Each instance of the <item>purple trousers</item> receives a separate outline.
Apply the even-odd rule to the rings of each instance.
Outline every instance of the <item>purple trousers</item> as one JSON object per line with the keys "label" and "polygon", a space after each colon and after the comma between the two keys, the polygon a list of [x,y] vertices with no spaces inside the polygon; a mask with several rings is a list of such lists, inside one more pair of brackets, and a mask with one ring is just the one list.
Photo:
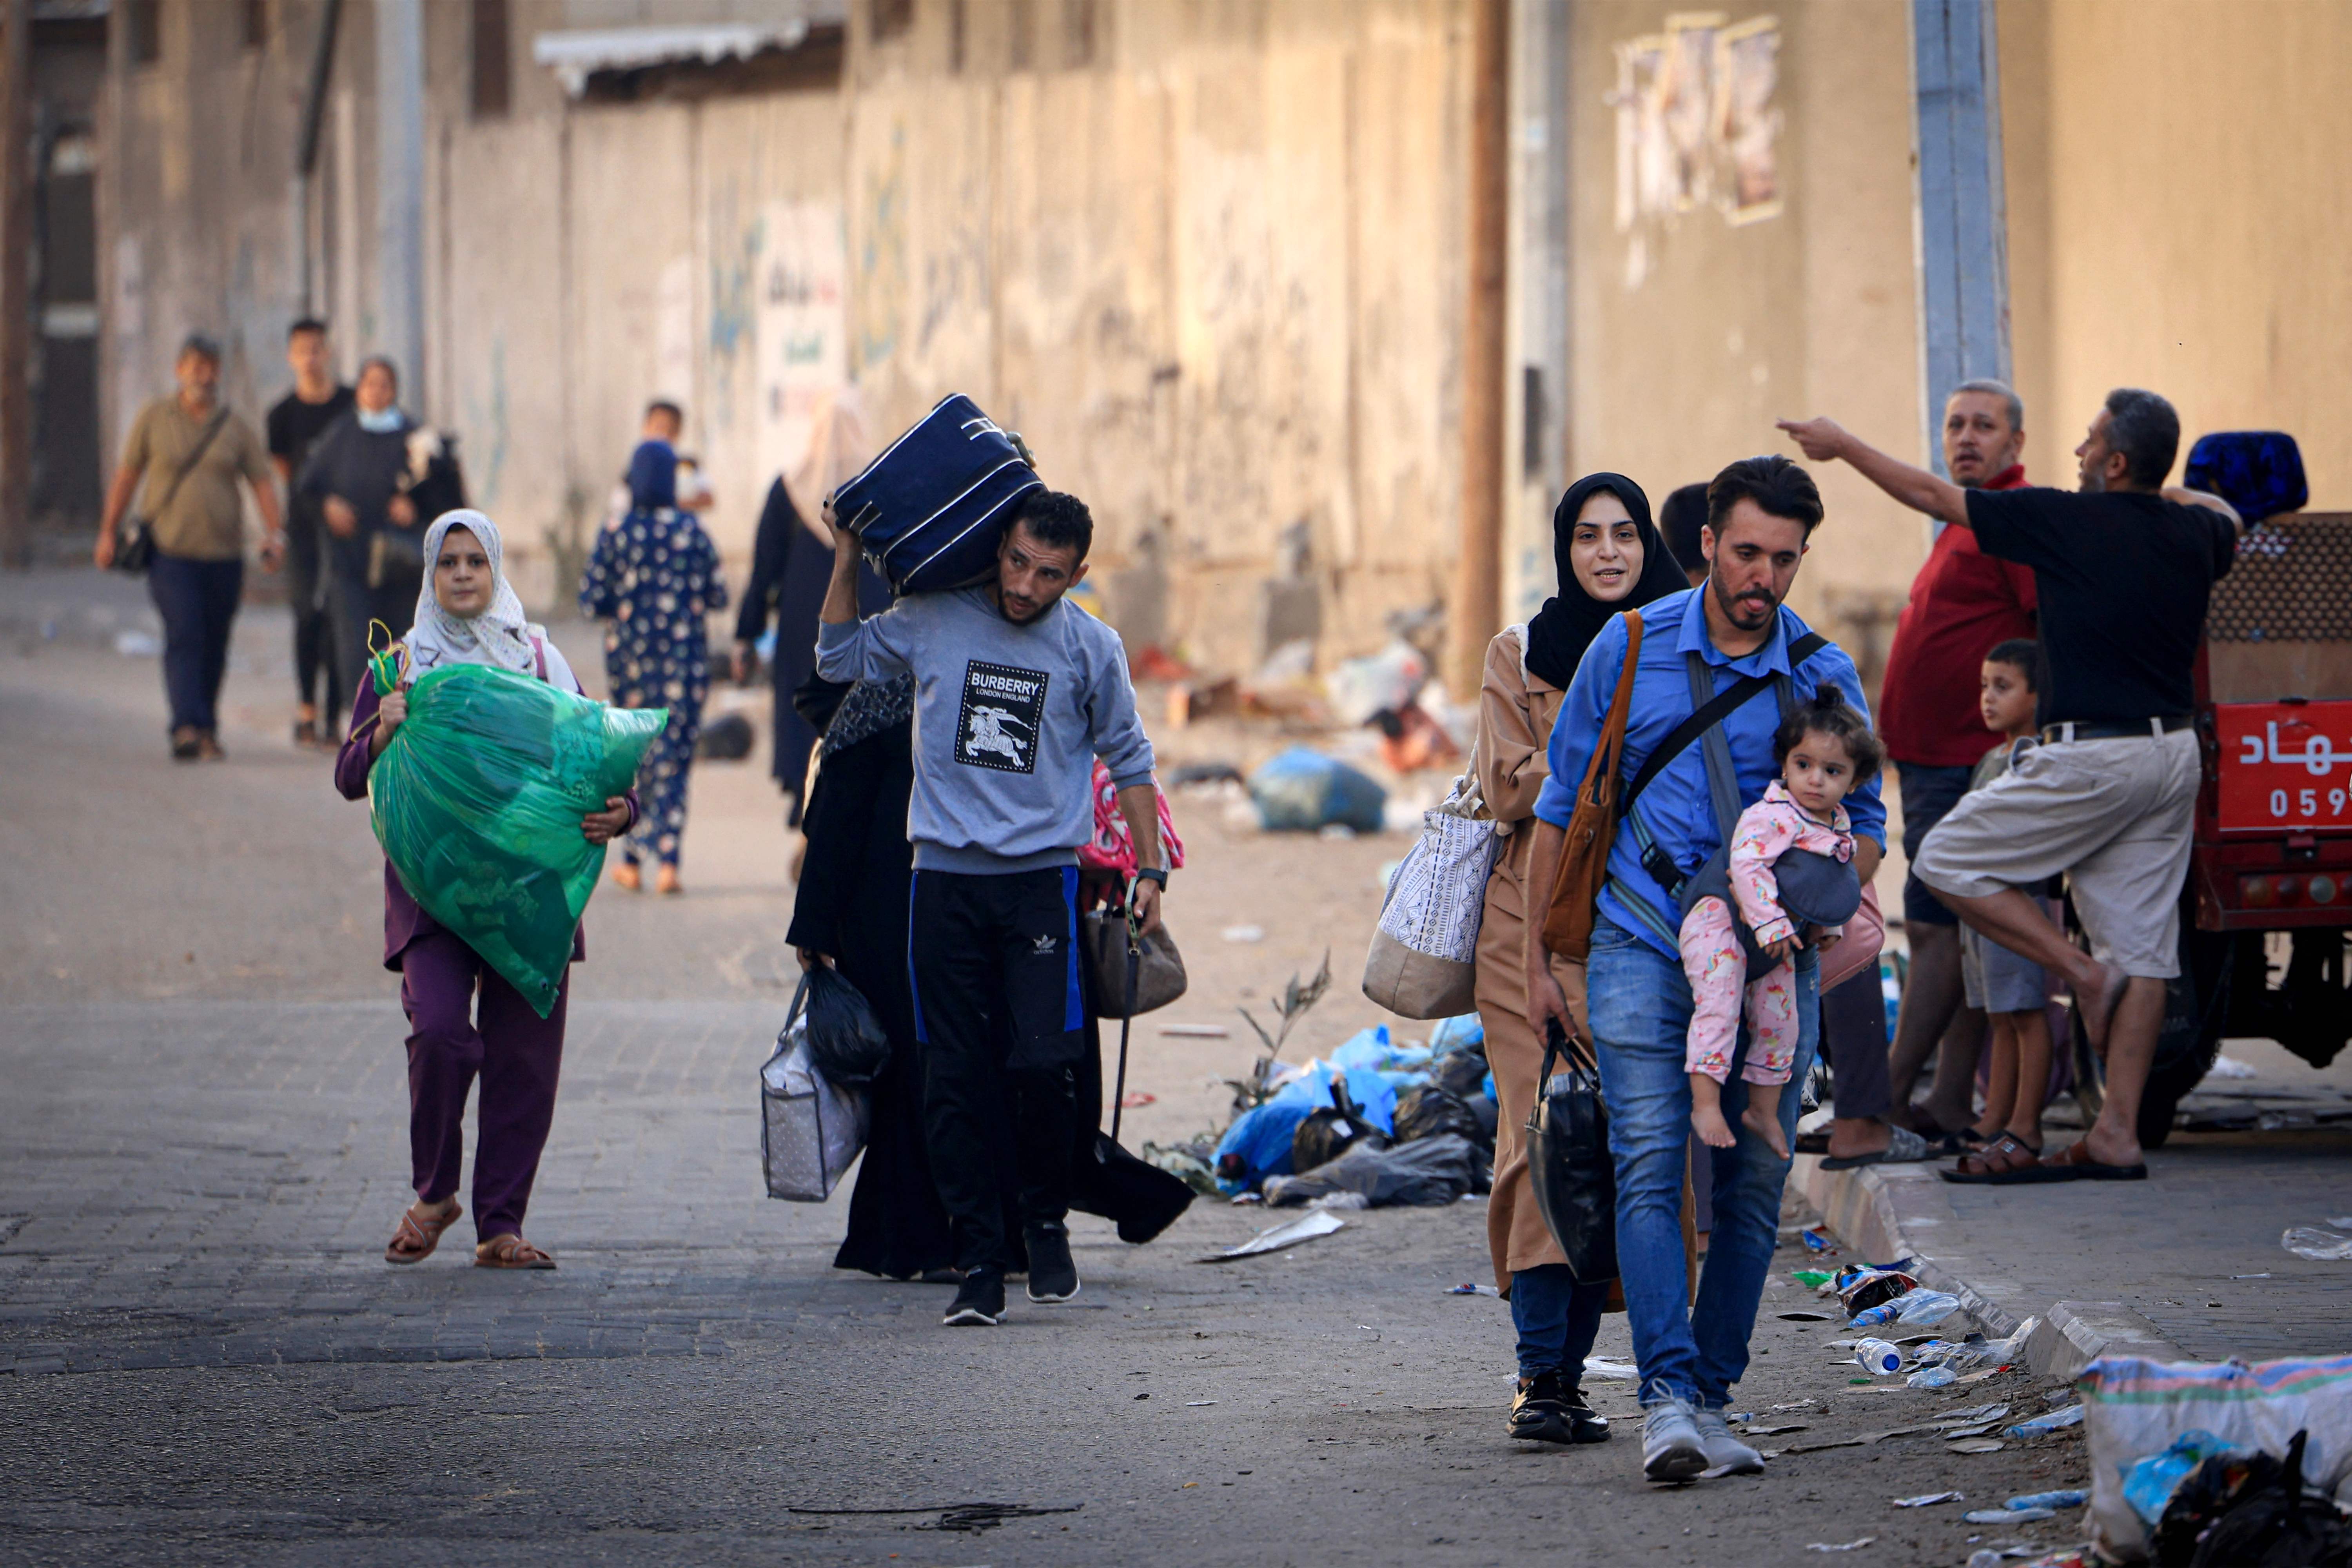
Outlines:
{"label": "purple trousers", "polygon": [[456,1193],[460,1181],[463,1112],[476,1078],[481,1081],[472,1207],[478,1238],[485,1241],[507,1233],[519,1235],[553,1114],[564,1032],[569,975],[545,1019],[462,940],[438,928],[415,937],[401,952],[403,1005],[414,1031],[408,1038],[413,1183],[420,1201],[437,1205]]}

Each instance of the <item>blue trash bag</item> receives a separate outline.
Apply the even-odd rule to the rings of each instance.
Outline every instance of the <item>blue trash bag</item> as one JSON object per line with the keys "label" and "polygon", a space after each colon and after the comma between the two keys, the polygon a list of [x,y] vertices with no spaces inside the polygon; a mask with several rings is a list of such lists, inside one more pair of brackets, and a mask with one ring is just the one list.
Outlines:
{"label": "blue trash bag", "polygon": [[2280,431],[2212,432],[2200,437],[2191,448],[2183,472],[2183,486],[2217,495],[2235,508],[2247,524],[2305,507],[2310,498],[2303,463],[2294,437]]}
{"label": "blue trash bag", "polygon": [[1425,1081],[1432,1053],[1425,1047],[1395,1045],[1386,1024],[1365,1028],[1332,1053],[1329,1060],[1352,1074],[1363,1069],[1381,1073],[1401,1087],[1406,1082]]}
{"label": "blue trash bag", "polygon": [[1251,776],[1247,786],[1265,830],[1315,831],[1338,823],[1363,834],[1381,831],[1386,793],[1374,780],[1342,763],[1305,747],[1291,747],[1270,759]]}
{"label": "blue trash bag", "polygon": [[1483,1020],[1478,1013],[1467,1014],[1437,1021],[1433,1026],[1428,1047],[1434,1056],[1444,1056],[1462,1049],[1477,1048],[1483,1053],[1485,1037]]}
{"label": "blue trash bag", "polygon": [[[1292,1144],[1298,1126],[1313,1110],[1336,1104],[1330,1088],[1331,1064],[1318,1060],[1310,1062],[1304,1076],[1285,1086],[1265,1103],[1244,1113],[1226,1130],[1215,1151],[1220,1187],[1230,1194],[1254,1189],[1268,1175],[1293,1173]],[[1345,1070],[1349,1093],[1364,1117],[1386,1135],[1393,1134],[1396,1089],[1378,1070]],[[1244,1167],[1240,1175],[1229,1177],[1222,1173],[1225,1155],[1237,1154]]]}

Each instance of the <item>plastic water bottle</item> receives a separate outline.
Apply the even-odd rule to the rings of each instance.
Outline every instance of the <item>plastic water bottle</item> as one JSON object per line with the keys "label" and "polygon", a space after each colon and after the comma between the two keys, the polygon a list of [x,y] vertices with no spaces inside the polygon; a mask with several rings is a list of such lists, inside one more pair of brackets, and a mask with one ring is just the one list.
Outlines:
{"label": "plastic water bottle", "polygon": [[1855,1348],[1855,1361],[1874,1375],[1885,1376],[1900,1373],[1904,1359],[1903,1352],[1897,1345],[1883,1340],[1872,1338],[1861,1341]]}

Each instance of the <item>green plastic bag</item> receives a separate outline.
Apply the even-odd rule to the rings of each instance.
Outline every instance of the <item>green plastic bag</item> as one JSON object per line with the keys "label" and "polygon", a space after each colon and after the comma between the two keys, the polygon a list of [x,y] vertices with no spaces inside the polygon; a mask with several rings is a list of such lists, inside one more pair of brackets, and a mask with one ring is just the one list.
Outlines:
{"label": "green plastic bag", "polygon": [[582,915],[602,871],[605,848],[584,839],[581,819],[631,786],[645,752],[667,723],[667,710],[623,710],[557,689],[532,677],[478,665],[457,665],[428,672],[410,689],[408,714],[368,773],[372,826],[400,880],[427,915],[466,942],[545,1017],[553,1008]]}

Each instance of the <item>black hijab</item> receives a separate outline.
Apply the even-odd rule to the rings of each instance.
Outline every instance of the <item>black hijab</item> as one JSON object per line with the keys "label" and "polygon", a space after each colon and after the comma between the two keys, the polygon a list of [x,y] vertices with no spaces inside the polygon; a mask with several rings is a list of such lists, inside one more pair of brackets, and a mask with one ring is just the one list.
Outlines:
{"label": "black hijab", "polygon": [[[1528,624],[1526,662],[1528,670],[1557,688],[1567,689],[1587,647],[1613,615],[1643,605],[1688,587],[1683,573],[1653,521],[1645,494],[1634,481],[1618,473],[1598,472],[1580,479],[1564,494],[1554,513],[1554,553],[1559,590]],[[1630,595],[1611,603],[1591,598],[1576,579],[1570,555],[1577,518],[1589,498],[1603,489],[1614,493],[1631,515],[1643,544],[1643,563]]]}

